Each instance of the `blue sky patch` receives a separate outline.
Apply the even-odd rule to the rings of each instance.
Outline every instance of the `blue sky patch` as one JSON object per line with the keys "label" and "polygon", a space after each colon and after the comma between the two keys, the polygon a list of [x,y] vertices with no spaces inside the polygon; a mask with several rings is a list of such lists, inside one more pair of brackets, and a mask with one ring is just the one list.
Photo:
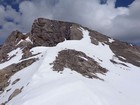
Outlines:
{"label": "blue sky patch", "polygon": [[136,0],[117,0],[115,6],[116,7],[127,7],[134,1]]}

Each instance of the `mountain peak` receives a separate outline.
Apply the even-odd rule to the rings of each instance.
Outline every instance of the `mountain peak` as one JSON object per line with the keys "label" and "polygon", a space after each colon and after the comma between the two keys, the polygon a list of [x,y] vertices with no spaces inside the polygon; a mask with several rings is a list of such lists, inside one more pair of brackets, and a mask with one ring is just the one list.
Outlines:
{"label": "mountain peak", "polygon": [[[37,105],[58,105],[58,103],[66,105],[68,100],[73,100],[69,103],[72,105],[99,105],[97,104],[104,105],[104,102],[106,102],[110,105],[115,105],[117,102],[117,105],[129,105],[130,101],[127,97],[132,98],[133,95],[135,98],[130,105],[134,105],[138,103],[139,100],[138,97],[140,93],[138,90],[140,87],[140,85],[136,88],[137,82],[134,82],[140,77],[140,73],[139,69],[140,65],[140,48],[127,43],[116,40],[102,34],[96,31],[87,28],[75,23],[66,22],[42,18],[38,18],[33,23],[31,31],[25,34],[18,31],[13,31],[7,39],[2,47],[0,47],[0,105],[30,105],[34,102]],[[132,85],[130,86],[125,85],[127,82],[129,85],[130,80]],[[112,96],[114,97],[113,102],[112,100]],[[132,91],[136,89],[137,91]],[[81,100],[79,103],[79,98]],[[98,98],[98,102],[96,101]]]}
{"label": "mountain peak", "polygon": [[[91,43],[95,45],[97,45],[100,43],[109,45],[110,48],[120,60],[125,61],[118,56],[122,56],[126,59],[125,62],[129,62],[135,65],[140,66],[139,62],[137,62],[140,58],[138,54],[140,50],[140,48],[124,42],[118,41],[120,40],[115,40],[109,37],[98,32],[87,28],[75,23],[65,22],[56,20],[52,20],[43,18],[39,18],[35,20],[34,21],[32,27],[31,32],[27,33],[26,35],[18,31],[17,30],[12,32],[7,39],[4,44],[1,48],[2,49],[0,52],[1,56],[0,57],[0,61],[4,62],[5,61],[7,60],[7,53],[17,48],[18,47],[23,48],[27,50],[31,49],[32,47],[39,46],[43,46],[50,47],[55,46],[58,44],[67,40],[80,40],[83,38],[83,34],[81,30],[81,27],[89,31],[89,35]],[[129,55],[133,55],[132,57]]]}

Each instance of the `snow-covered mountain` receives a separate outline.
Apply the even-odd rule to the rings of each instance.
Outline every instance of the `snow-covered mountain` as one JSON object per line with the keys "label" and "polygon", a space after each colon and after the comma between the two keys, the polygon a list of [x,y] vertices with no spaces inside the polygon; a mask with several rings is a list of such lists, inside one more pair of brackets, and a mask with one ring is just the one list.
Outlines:
{"label": "snow-covered mountain", "polygon": [[43,19],[45,18],[39,18],[34,21],[31,32],[24,34],[18,31],[12,32],[5,42],[0,50],[0,105],[140,105],[140,48],[136,46],[116,40],[101,34],[95,31],[74,23],[65,22],[53,20]]}

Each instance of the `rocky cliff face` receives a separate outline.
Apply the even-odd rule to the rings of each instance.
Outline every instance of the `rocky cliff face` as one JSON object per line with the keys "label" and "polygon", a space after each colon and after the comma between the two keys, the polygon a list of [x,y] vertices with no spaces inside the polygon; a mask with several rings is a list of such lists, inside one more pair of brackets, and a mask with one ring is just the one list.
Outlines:
{"label": "rocky cliff face", "polygon": [[[139,63],[140,55],[140,48],[136,46],[131,45],[127,43],[125,43],[117,40],[113,42],[114,43],[109,44],[111,49],[115,54],[118,58],[119,59],[125,62],[128,62],[132,64],[140,67],[140,61]],[[125,58],[125,59],[120,58],[119,56],[121,56]]]}
{"label": "rocky cliff face", "polygon": [[64,41],[65,40],[78,40],[82,39],[82,34],[80,30],[77,29],[81,26],[80,25],[71,23],[68,23],[60,21],[50,20],[42,18],[38,18],[40,19],[35,20],[32,27],[31,34],[31,38],[35,46],[55,46],[59,43]]}
{"label": "rocky cliff face", "polygon": [[[8,55],[7,54],[11,51],[17,48],[18,47],[20,46],[17,46],[18,42],[22,40],[24,40],[28,37],[24,35],[20,32],[18,31],[13,31],[9,36],[1,48],[0,53],[0,61],[1,63],[7,61],[8,59]],[[22,47],[21,45],[20,47]],[[9,59],[11,59],[10,57]]]}
{"label": "rocky cliff face", "polygon": [[[0,45],[0,64],[3,65],[7,64],[8,65],[1,68],[0,69],[0,87],[1,95],[5,90],[6,92],[5,88],[10,84],[9,78],[21,70],[31,65],[39,59],[37,56],[41,53],[39,52],[35,54],[34,54],[32,50],[30,50],[34,48],[40,46],[50,47],[54,47],[63,42],[68,41],[79,41],[83,40],[85,36],[84,35],[82,31],[82,29],[88,30],[90,39],[89,43],[92,43],[91,48],[93,52],[96,49],[92,49],[92,46],[96,48],[96,46],[109,46],[110,52],[114,53],[113,57],[108,59],[112,64],[117,65],[117,64],[122,65],[126,67],[130,66],[126,64],[128,63],[132,63],[130,64],[140,67],[140,48],[117,40],[112,39],[100,33],[81,26],[81,25],[73,23],[59,21],[46,19],[42,18],[37,18],[34,22],[32,26],[31,32],[27,33],[26,35],[18,31],[13,31],[10,36],[9,36],[5,42],[2,47]],[[58,71],[58,72],[62,71],[66,68],[68,68],[81,74],[86,77],[91,78],[95,78],[100,80],[104,80],[98,76],[96,75],[99,74],[105,75],[109,70],[105,68],[100,65],[103,61],[102,59],[96,58],[96,61],[93,55],[92,57],[91,57],[81,51],[77,51],[74,49],[69,49],[65,48],[65,49],[61,48],[63,49],[58,52],[58,54],[53,62],[51,62],[52,67],[54,71]],[[7,63],[8,62],[12,61],[18,54],[19,53],[18,51],[21,51],[21,57],[20,57],[18,62]],[[3,105],[10,101],[13,97],[10,96],[9,99],[1,104]],[[102,50],[103,51],[98,51],[104,55],[108,55],[108,53],[107,52]],[[13,54],[10,53],[17,49],[20,49],[16,52]],[[87,49],[86,48],[83,41],[83,49]],[[16,96],[13,91],[12,96]],[[20,93],[22,89],[22,87],[20,87]],[[116,61],[117,58],[120,61]],[[13,83],[16,84],[16,82]]]}

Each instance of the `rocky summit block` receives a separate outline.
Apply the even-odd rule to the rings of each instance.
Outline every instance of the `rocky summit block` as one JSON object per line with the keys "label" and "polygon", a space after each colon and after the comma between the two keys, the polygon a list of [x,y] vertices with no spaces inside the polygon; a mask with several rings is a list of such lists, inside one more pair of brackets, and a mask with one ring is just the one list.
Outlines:
{"label": "rocky summit block", "polygon": [[54,46],[61,42],[63,42],[65,40],[78,40],[82,39],[82,32],[80,30],[80,25],[72,23],[59,21],[46,19],[42,18],[39,18],[35,20],[32,26],[31,35],[31,39],[33,42],[35,46]]}

